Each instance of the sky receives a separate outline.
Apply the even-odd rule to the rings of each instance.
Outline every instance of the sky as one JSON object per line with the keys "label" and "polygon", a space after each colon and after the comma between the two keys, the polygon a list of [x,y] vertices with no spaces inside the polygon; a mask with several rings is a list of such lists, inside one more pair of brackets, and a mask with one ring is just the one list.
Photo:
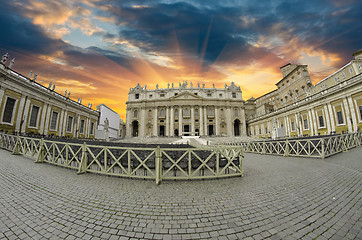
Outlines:
{"label": "sky", "polygon": [[139,83],[149,89],[154,89],[157,83],[160,88],[166,88],[168,83],[176,83],[186,81],[196,83],[205,83],[206,87],[212,87],[213,82],[219,89],[232,82],[241,87],[244,101],[251,97],[258,97],[276,88],[275,84],[282,78],[280,67],[288,63],[307,64],[313,83],[318,82],[352,60],[352,53],[362,48],[362,1],[346,0],[262,0],[256,1],[218,0],[188,0],[182,1],[160,0],[156,1],[146,0],[123,1],[109,0],[14,0],[2,1],[0,15],[0,54],[9,53],[11,59],[16,58],[13,69],[26,76],[32,71],[38,75],[37,81],[46,86],[51,82],[56,85],[55,91],[63,94],[67,90],[74,100],[81,98],[84,105],[92,103],[94,110],[96,105],[105,104],[120,114],[121,118],[126,119],[126,103],[130,87],[134,87]]}

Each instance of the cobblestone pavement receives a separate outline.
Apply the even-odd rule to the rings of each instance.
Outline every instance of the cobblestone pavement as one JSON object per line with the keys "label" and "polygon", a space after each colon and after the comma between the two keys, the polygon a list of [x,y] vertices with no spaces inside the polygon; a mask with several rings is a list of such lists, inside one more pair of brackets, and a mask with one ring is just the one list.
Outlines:
{"label": "cobblestone pavement", "polygon": [[362,148],[360,147],[326,159],[291,158],[246,154],[245,161],[245,176],[240,178],[200,181],[163,182],[157,187],[153,181],[126,179],[90,174],[77,175],[75,171],[43,163],[35,164],[31,159],[12,155],[4,150],[0,150],[0,239],[209,239],[362,239],[361,198]]}

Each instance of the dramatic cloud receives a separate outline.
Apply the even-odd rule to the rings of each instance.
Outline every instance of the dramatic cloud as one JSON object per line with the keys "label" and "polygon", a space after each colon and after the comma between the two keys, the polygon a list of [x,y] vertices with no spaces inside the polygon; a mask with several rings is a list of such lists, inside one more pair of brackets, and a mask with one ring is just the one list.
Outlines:
{"label": "dramatic cloud", "polygon": [[361,48],[362,36],[362,2],[350,0],[346,1],[328,1],[324,0],[304,1],[269,0],[261,1],[236,1],[232,0],[218,1],[214,0],[206,1],[185,0],[177,2],[166,0],[107,1],[93,0],[16,0],[3,2],[0,20],[2,34],[0,40],[0,50],[11,54],[16,60],[15,70],[26,75],[31,70],[39,74],[39,81],[45,84],[51,81],[56,84],[58,92],[71,91],[74,98],[82,97],[85,103],[92,102],[94,106],[101,103],[105,103],[125,117],[125,104],[129,87],[133,87],[138,83],[154,88],[156,84],[166,88],[168,83],[176,83],[184,81],[205,83],[211,86],[214,82],[218,88],[231,81],[241,86],[245,99],[252,96],[257,97],[273,89],[282,76],[279,67],[289,62],[309,65],[312,81],[317,82],[349,61],[353,52]]}

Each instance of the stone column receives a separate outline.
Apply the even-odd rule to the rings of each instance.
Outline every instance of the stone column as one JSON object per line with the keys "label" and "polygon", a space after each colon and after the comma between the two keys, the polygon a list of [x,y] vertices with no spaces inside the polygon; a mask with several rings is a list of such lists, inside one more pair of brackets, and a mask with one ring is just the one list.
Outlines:
{"label": "stone column", "polygon": [[67,117],[68,113],[67,115],[68,111],[66,109],[65,111],[63,121],[63,128],[62,126],[63,131],[62,129],[63,133],[62,136],[65,136],[66,132],[67,123],[67,119],[68,115]]}
{"label": "stone column", "polygon": [[[40,124],[39,132],[40,134],[44,134],[45,123],[47,112],[48,104],[46,103],[44,103],[41,115]],[[31,112],[31,109],[30,110]]]}
{"label": "stone column", "polygon": [[175,107],[171,106],[170,115],[170,135],[168,136],[174,136],[174,108]]}
{"label": "stone column", "polygon": [[219,119],[218,108],[216,105],[214,109],[215,125],[215,133],[218,137],[220,135],[219,126]]}
{"label": "stone column", "polygon": [[167,105],[166,110],[166,123],[165,132],[166,130],[165,136],[168,136],[166,137],[170,136],[169,131],[169,121],[170,123],[169,119],[170,115],[169,117],[169,108]]}
{"label": "stone column", "polygon": [[156,137],[158,136],[158,109],[156,106],[154,109],[153,127],[153,133],[152,135]]}
{"label": "stone column", "polygon": [[139,136],[141,137],[145,137],[145,129],[146,125],[145,127],[146,116],[145,111],[145,107],[142,107],[141,109],[141,113],[139,118],[140,120],[140,132]]}
{"label": "stone column", "polygon": [[[353,128],[351,120],[353,121],[351,116],[347,101],[347,97],[344,97],[343,100],[343,104],[345,109],[346,123],[348,128],[348,132],[353,132]],[[353,108],[353,105],[350,107]]]}
{"label": "stone column", "polygon": [[[44,134],[47,135],[48,133],[49,126],[51,115],[51,105],[48,105],[47,113],[45,117],[46,119],[44,129]],[[76,135],[78,138],[79,130],[78,133]],[[78,116],[78,122],[80,121]],[[78,125],[76,126],[79,126],[79,122]]]}
{"label": "stone column", "polygon": [[289,123],[289,118],[290,117],[286,116],[286,136],[290,137],[291,133],[291,131]]}
{"label": "stone column", "polygon": [[[15,130],[17,132],[21,132],[21,126],[20,126],[23,119],[23,112],[27,97],[23,95],[22,94],[19,105],[18,112],[16,119]],[[25,119],[23,122],[24,125],[25,121]]]}
{"label": "stone column", "polygon": [[241,122],[242,126],[240,127],[242,127],[241,131],[243,135],[247,136],[246,122],[245,115],[245,111],[243,107],[241,110]]}
{"label": "stone column", "polygon": [[182,111],[183,109],[181,105],[179,108],[179,120],[178,118],[179,122],[179,136],[182,136],[183,130],[182,126],[183,128],[182,119],[183,121]]}
{"label": "stone column", "polygon": [[231,119],[231,108],[232,107],[228,106],[226,108],[226,121],[227,131],[227,135],[228,137],[232,137],[233,136],[232,129],[232,124],[233,126]]}
{"label": "stone column", "polygon": [[352,119],[353,131],[357,131],[358,130],[357,126],[358,128],[358,123],[356,115],[356,110],[355,112],[353,101],[351,96],[348,96],[347,99],[348,102],[350,107],[351,115]]}
{"label": "stone column", "polygon": [[199,134],[200,136],[204,136],[203,121],[203,106],[199,106],[198,110],[199,108]]}
{"label": "stone column", "polygon": [[318,130],[317,123],[318,119],[316,119],[314,108],[312,108],[311,111],[312,118],[314,130],[314,135],[318,135]]}
{"label": "stone column", "polygon": [[[64,122],[62,120],[64,117],[65,110],[63,108],[58,118],[58,136],[62,136],[62,129]],[[88,135],[89,137],[89,134]]]}
{"label": "stone column", "polygon": [[336,130],[335,128],[335,124],[333,112],[332,107],[330,103],[327,104],[327,105],[331,121],[331,131],[335,131]]}
{"label": "stone column", "polygon": [[194,113],[195,115],[194,110],[194,106],[191,106],[191,130],[192,134],[190,135],[194,136],[195,134],[195,124]]}
{"label": "stone column", "polygon": [[297,134],[297,136],[301,136],[302,134],[302,127],[300,123],[299,116],[300,114],[295,113],[295,120],[296,120],[295,122]]}
{"label": "stone column", "polygon": [[309,120],[308,122],[310,131],[310,135],[315,135],[314,132],[315,130],[314,129],[311,110],[310,108],[308,111],[308,120]]}
{"label": "stone column", "polygon": [[[327,105],[324,105],[324,108],[326,120],[327,129],[327,133],[328,135],[331,131],[331,121],[334,121],[332,120],[334,119],[330,120],[329,116],[329,112],[327,108]],[[333,115],[332,113],[332,118],[333,116]]]}
{"label": "stone column", "polygon": [[204,127],[203,125],[204,129],[204,135],[207,136],[208,136],[207,120],[208,119],[207,116],[207,108],[205,105],[203,111],[204,109]]}
{"label": "stone column", "polygon": [[131,114],[131,109],[126,109],[126,132],[125,136],[127,137],[131,137],[131,116],[132,112]]}

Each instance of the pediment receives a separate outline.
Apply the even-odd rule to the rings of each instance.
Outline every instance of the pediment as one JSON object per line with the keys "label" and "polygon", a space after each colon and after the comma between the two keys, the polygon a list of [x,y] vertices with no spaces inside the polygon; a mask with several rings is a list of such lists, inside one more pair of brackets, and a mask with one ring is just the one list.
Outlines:
{"label": "pediment", "polygon": [[183,92],[175,96],[170,97],[170,99],[175,99],[179,100],[183,99],[194,100],[192,99],[198,100],[203,98],[199,96],[194,94],[194,93],[189,92],[185,91],[186,92]]}

